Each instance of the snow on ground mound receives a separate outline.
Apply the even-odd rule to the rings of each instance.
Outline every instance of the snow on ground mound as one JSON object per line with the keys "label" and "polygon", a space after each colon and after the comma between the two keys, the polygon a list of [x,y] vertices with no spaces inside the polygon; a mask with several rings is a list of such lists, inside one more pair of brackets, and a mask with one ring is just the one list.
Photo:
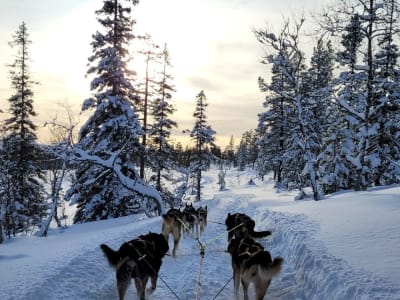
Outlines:
{"label": "snow on ground mound", "polygon": [[[304,293],[304,299],[396,299],[393,295],[400,295],[400,287],[385,279],[363,270],[355,270],[345,261],[329,254],[329,251],[322,242],[315,239],[315,235],[318,229],[318,224],[311,221],[304,215],[295,215],[287,214],[263,210],[265,211],[259,213],[256,219],[260,223],[267,224],[273,231],[273,237],[267,244],[267,248],[274,248],[277,253],[285,258],[285,265],[282,275],[282,281],[286,277],[294,276],[296,283],[302,285]],[[380,263],[383,258],[375,258],[376,263]]]}

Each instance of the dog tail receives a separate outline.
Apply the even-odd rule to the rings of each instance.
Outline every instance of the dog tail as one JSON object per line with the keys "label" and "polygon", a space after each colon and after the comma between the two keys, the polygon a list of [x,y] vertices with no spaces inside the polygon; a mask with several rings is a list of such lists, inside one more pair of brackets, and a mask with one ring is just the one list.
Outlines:
{"label": "dog tail", "polygon": [[269,265],[265,266],[263,266],[259,265],[259,270],[262,275],[263,273],[263,277],[271,279],[273,277],[279,274],[282,268],[283,262],[283,258],[281,257],[276,257]]}
{"label": "dog tail", "polygon": [[112,249],[108,246],[105,244],[101,244],[100,247],[102,249],[103,253],[107,259],[110,265],[115,269],[120,260],[120,257],[119,252]]}
{"label": "dog tail", "polygon": [[252,237],[255,238],[259,238],[266,237],[272,234],[271,233],[271,232],[267,230],[265,231],[253,231],[251,234]]}

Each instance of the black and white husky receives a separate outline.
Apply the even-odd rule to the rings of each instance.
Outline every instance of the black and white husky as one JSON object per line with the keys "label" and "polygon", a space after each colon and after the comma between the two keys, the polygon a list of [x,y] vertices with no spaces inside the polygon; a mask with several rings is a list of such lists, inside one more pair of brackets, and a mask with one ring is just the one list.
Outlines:
{"label": "black and white husky", "polygon": [[151,287],[150,292],[155,291],[159,272],[162,263],[162,259],[169,249],[168,243],[162,234],[154,233],[150,233],[142,235],[137,238],[122,244],[118,250],[114,250],[104,244],[100,245],[103,252],[109,263],[116,271],[117,287],[119,299],[123,300],[132,278],[134,279],[139,300],[144,300],[147,282],[151,278]]}

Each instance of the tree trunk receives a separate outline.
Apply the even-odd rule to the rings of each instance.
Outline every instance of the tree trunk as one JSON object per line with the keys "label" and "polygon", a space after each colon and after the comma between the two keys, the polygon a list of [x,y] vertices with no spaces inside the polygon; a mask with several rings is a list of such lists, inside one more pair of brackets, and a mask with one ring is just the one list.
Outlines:
{"label": "tree trunk", "polygon": [[197,175],[197,190],[196,201],[200,201],[201,195],[201,169],[199,169]]}
{"label": "tree trunk", "polygon": [[0,244],[4,241],[3,230],[2,222],[0,220]]}

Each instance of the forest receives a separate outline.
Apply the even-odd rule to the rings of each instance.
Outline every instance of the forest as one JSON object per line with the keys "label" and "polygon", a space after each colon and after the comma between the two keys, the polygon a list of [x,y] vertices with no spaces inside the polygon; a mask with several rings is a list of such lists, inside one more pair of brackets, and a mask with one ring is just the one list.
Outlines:
{"label": "forest", "polygon": [[[282,28],[275,33],[268,28],[254,29],[252,33],[265,53],[262,62],[270,76],[257,79],[262,107],[257,116],[258,127],[245,130],[237,147],[233,138],[224,150],[215,143],[216,133],[207,117],[207,91],[195,91],[194,127],[187,131],[193,145],[170,142],[172,130],[178,125],[173,116],[176,109],[172,104],[174,86],[168,47],[156,45],[149,35],[141,36],[135,34],[134,6],[141,4],[136,0],[105,0],[96,12],[99,28],[88,42],[92,48],[86,75],[91,78],[90,97],[82,100],[82,111],[89,112],[89,117],[79,128],[70,109],[65,107],[66,120],[49,120],[46,125],[52,134],[52,144],[39,143],[36,133],[37,127],[31,120],[36,114],[34,107],[34,87],[36,83],[30,72],[30,39],[28,25],[23,21],[13,34],[10,45],[15,52],[15,59],[8,67],[13,94],[8,98],[9,117],[1,119],[0,176],[0,241],[22,234],[34,233],[45,237],[52,221],[62,227],[62,207],[65,203],[78,205],[74,222],[81,223],[120,217],[143,212],[149,217],[158,215],[171,207],[180,207],[187,193],[192,193],[197,201],[201,200],[202,173],[212,165],[220,167],[219,184],[223,190],[226,170],[253,168],[261,179],[271,175],[278,190],[299,190],[299,199],[308,197],[318,201],[328,194],[343,190],[363,191],[371,187],[391,185],[400,183],[400,73],[398,41],[400,29],[399,6],[397,0],[338,0],[313,19],[317,24],[316,41],[309,60],[304,49],[304,17],[285,19]],[[159,67],[158,75],[135,79],[135,72],[128,67],[130,56],[128,44],[141,41],[145,46],[141,54],[148,68],[156,62]],[[67,190],[62,187],[67,178],[71,183]]]}

